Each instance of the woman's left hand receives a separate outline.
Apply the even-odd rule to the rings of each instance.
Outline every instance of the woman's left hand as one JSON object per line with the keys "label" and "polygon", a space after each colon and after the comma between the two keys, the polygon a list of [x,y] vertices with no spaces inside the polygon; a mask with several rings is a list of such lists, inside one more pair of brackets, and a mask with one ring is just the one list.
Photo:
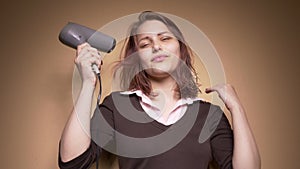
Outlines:
{"label": "woman's left hand", "polygon": [[241,104],[237,94],[233,86],[229,84],[219,84],[212,87],[208,88],[207,87],[205,91],[206,93],[217,92],[219,96],[225,104],[228,109],[231,110],[235,108],[240,108],[241,106]]}

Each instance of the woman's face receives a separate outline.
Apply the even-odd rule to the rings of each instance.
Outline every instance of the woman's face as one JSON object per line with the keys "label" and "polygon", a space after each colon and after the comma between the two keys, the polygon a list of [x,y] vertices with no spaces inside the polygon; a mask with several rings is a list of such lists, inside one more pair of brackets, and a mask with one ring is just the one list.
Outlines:
{"label": "woman's face", "polygon": [[167,27],[166,25],[159,21],[155,20],[151,20],[143,23],[137,30],[137,37],[136,41],[138,50],[137,50],[144,70],[145,68],[147,72],[150,76],[158,77],[167,76],[175,70],[179,62],[180,58],[180,49],[178,40],[176,38]]}

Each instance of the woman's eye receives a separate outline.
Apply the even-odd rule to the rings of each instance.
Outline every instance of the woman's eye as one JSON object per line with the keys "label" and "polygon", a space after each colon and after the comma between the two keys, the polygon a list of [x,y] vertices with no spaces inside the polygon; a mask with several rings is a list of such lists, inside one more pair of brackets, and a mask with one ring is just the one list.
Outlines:
{"label": "woman's eye", "polygon": [[171,39],[171,37],[166,36],[161,38],[162,41],[166,41]]}
{"label": "woman's eye", "polygon": [[149,43],[143,43],[138,46],[141,48],[145,48],[149,46]]}

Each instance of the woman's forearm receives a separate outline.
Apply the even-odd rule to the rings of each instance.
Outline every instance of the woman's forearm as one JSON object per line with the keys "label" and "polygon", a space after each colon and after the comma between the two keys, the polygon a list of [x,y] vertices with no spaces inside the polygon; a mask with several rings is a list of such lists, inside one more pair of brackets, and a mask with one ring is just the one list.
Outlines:
{"label": "woman's forearm", "polygon": [[232,118],[232,124],[234,136],[234,141],[233,162],[233,168],[238,169],[260,169],[261,167],[261,162],[259,152],[252,132],[246,116],[244,108],[240,105],[236,106],[230,110]]}
{"label": "woman's forearm", "polygon": [[69,161],[83,153],[89,146],[91,141],[90,136],[90,116],[92,100],[93,96],[94,88],[93,84],[83,84],[80,94],[77,100],[69,118],[66,124],[61,137],[60,148],[60,152],[61,158],[63,162]]}

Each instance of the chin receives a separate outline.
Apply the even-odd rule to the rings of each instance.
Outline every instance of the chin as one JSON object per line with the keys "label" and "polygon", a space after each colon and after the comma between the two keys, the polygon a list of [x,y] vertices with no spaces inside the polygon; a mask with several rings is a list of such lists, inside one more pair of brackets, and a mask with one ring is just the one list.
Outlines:
{"label": "chin", "polygon": [[146,70],[147,74],[152,77],[158,78],[162,78],[169,77],[171,73],[169,72],[171,71],[161,69],[157,69],[154,68]]}

